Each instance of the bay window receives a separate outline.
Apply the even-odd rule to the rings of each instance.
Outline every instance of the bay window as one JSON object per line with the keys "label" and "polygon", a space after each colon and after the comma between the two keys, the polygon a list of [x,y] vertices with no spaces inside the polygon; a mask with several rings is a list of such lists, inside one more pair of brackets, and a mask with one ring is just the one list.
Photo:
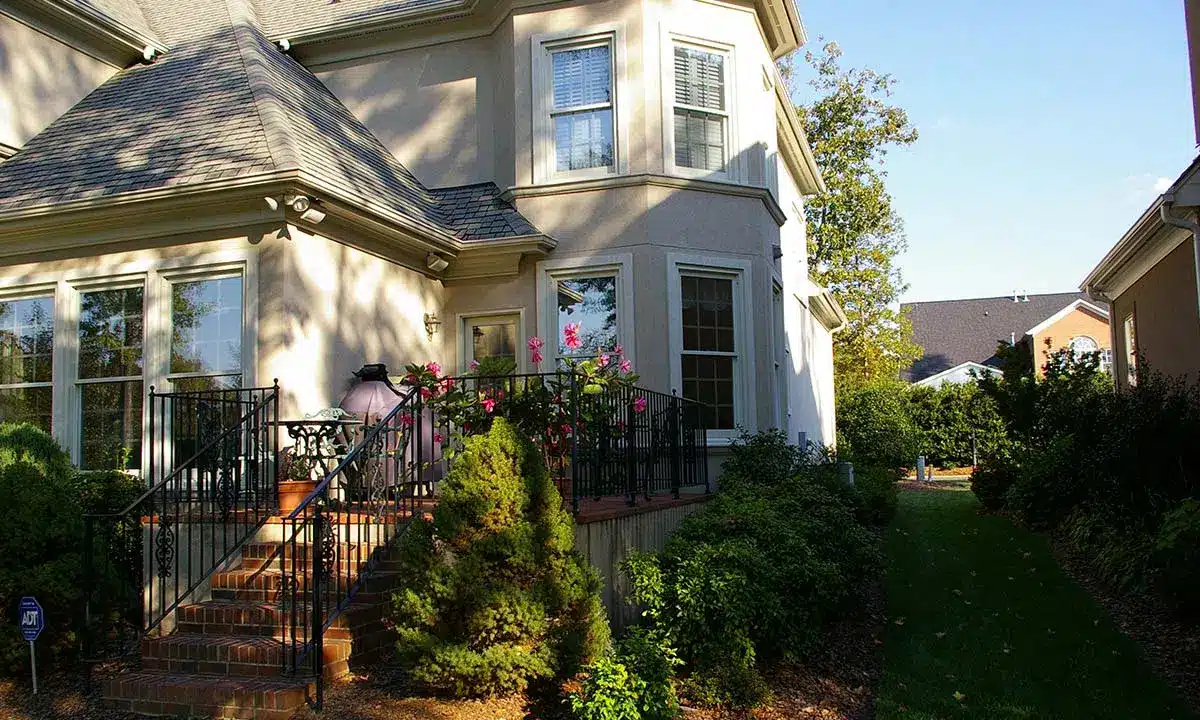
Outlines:
{"label": "bay window", "polygon": [[674,163],[676,167],[719,173],[725,173],[728,154],[729,120],[727,68],[726,53],[679,44],[673,46],[673,107],[672,125],[674,145]]}
{"label": "bay window", "polygon": [[754,430],[755,400],[751,370],[753,366],[753,333],[749,313],[750,264],[746,261],[723,257],[700,257],[671,253],[668,257],[669,307],[670,329],[669,346],[672,357],[672,385],[683,397],[702,404],[701,414],[711,441],[724,443],[734,439],[739,428]]}
{"label": "bay window", "polygon": [[33,297],[0,302],[0,422],[28,422],[48,432],[51,430],[52,412],[54,333],[54,297]]}
{"label": "bay window", "polygon": [[[564,359],[594,357],[621,344],[625,358],[633,362],[632,319],[633,300],[632,281],[632,257],[627,254],[573,258],[542,262],[538,264],[539,332],[546,342],[546,360],[552,363],[548,369],[561,366]],[[579,348],[568,348],[564,341],[564,330],[568,324],[578,325]]]}
{"label": "bay window", "polygon": [[620,51],[622,44],[622,30],[617,24],[580,32],[540,35],[533,38],[533,76],[534,110],[533,126],[534,182],[603,177],[619,171],[622,140],[618,88],[622,74]]}

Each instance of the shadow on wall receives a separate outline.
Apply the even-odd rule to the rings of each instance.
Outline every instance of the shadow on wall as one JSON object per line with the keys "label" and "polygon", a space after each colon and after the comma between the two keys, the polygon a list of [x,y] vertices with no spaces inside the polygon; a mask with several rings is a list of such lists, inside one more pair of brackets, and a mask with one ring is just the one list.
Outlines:
{"label": "shadow on wall", "polygon": [[272,297],[264,293],[260,337],[263,354],[259,363],[268,372],[278,372],[283,393],[281,417],[294,418],[337,404],[352,382],[352,373],[366,363],[384,362],[392,374],[399,374],[407,363],[437,360],[433,344],[427,341],[423,323],[424,310],[440,306],[440,285],[420,275],[326,238],[296,232],[293,240],[274,240],[264,251],[264,263],[273,263],[278,270],[273,282],[283,285]]}

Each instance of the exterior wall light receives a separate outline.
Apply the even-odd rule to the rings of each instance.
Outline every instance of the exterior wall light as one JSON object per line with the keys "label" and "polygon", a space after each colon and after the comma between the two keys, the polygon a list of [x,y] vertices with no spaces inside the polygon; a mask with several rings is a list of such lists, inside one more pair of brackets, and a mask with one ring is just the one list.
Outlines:
{"label": "exterior wall light", "polygon": [[442,321],[437,317],[436,313],[424,313],[424,325],[428,338],[431,339],[439,326],[441,325]]}
{"label": "exterior wall light", "polygon": [[440,272],[448,268],[449,262],[435,253],[431,252],[427,254],[427,267],[434,272]]}

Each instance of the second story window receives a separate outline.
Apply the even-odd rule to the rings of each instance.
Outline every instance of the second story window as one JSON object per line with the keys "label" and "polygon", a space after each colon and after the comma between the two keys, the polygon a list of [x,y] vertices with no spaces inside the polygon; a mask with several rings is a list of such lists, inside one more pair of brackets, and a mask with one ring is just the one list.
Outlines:
{"label": "second story window", "polygon": [[552,85],[552,107],[550,111],[552,121],[556,172],[565,172],[594,168],[611,168],[614,164],[613,81],[611,43],[594,44],[551,49]]}
{"label": "second story window", "polygon": [[726,64],[726,54],[682,45],[674,45],[674,113],[673,117],[674,161],[676,166],[723,173],[726,168],[728,114]]}

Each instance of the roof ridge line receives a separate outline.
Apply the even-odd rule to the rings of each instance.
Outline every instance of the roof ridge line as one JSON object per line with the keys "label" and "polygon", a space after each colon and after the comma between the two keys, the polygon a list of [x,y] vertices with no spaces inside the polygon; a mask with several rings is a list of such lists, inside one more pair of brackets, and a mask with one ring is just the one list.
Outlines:
{"label": "roof ridge line", "polygon": [[239,55],[259,120],[263,130],[268,152],[278,169],[299,169],[301,156],[296,142],[292,135],[291,123],[286,112],[273,97],[272,90],[273,85],[262,65],[264,61],[259,52],[251,45],[256,28],[244,16],[247,10],[243,7],[242,17],[234,18],[233,3],[243,4],[246,0],[226,0],[226,6]]}

